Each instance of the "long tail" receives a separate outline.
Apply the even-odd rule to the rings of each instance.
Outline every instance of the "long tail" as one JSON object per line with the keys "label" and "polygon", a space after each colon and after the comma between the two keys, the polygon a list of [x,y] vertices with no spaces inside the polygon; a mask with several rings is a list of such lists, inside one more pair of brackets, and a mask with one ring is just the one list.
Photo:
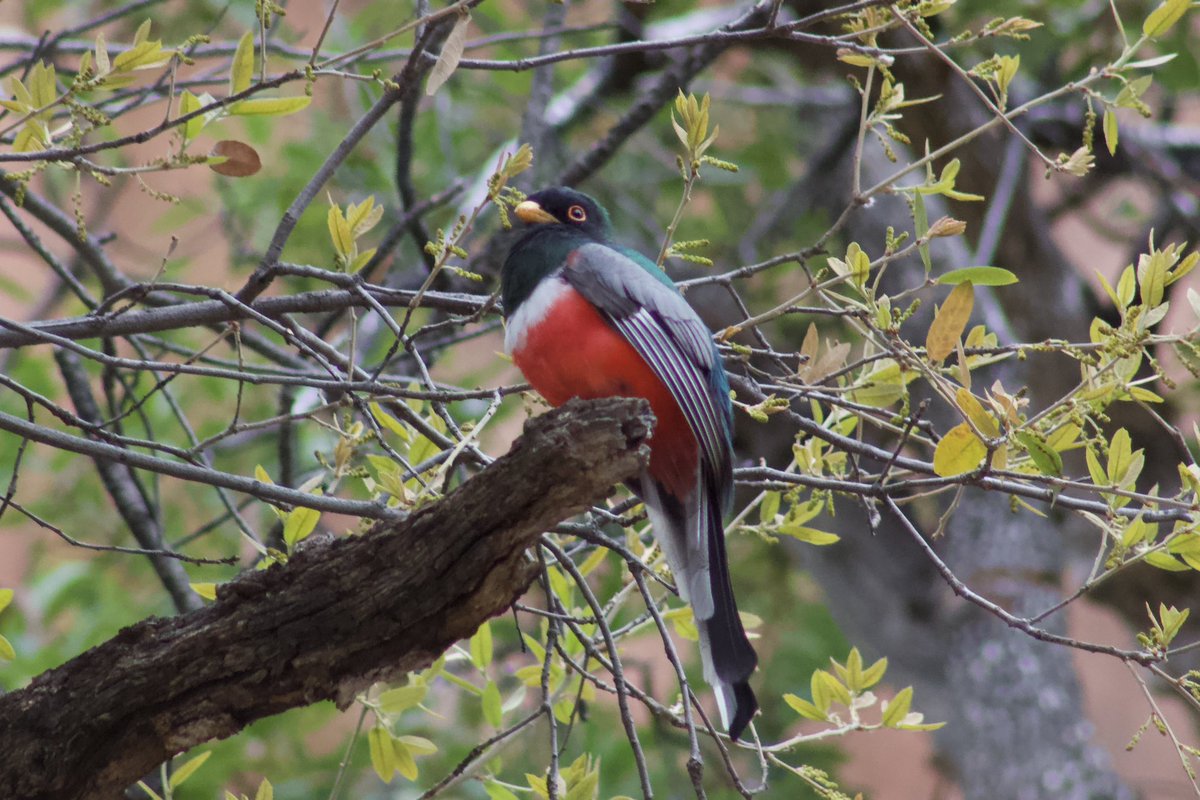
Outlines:
{"label": "long tail", "polygon": [[644,498],[656,537],[663,549],[683,598],[692,605],[698,628],[705,680],[713,687],[724,727],[738,740],[759,707],[748,680],[757,666],[757,656],[745,632],[738,614],[726,556],[723,525],[717,496],[700,481],[697,489],[685,502],[681,502],[649,477],[641,479],[638,493]]}

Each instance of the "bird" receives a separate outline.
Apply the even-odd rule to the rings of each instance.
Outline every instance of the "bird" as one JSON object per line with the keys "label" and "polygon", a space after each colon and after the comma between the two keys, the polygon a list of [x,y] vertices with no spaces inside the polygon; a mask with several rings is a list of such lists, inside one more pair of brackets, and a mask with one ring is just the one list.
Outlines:
{"label": "bird", "polygon": [[697,624],[705,681],[713,688],[722,722],[732,739],[739,740],[759,706],[748,681],[759,661],[738,614],[725,548],[723,519],[732,499],[732,405],[727,377],[710,331],[670,279],[649,257],[615,242],[609,213],[591,196],[566,187],[550,187],[529,195],[512,209],[525,228],[513,244],[501,269],[501,296],[505,317],[505,350],[534,389],[555,407],[573,398],[635,397],[647,400],[655,416],[648,465],[626,483],[644,503],[654,536],[665,556],[681,598],[691,606]]}

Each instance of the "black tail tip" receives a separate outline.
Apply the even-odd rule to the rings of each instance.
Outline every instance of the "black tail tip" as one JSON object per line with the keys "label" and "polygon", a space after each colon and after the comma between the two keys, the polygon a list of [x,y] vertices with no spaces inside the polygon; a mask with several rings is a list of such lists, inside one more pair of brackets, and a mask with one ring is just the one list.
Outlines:
{"label": "black tail tip", "polygon": [[740,739],[746,728],[759,709],[757,700],[748,682],[741,682],[733,685],[734,706],[729,732],[732,739],[736,741]]}

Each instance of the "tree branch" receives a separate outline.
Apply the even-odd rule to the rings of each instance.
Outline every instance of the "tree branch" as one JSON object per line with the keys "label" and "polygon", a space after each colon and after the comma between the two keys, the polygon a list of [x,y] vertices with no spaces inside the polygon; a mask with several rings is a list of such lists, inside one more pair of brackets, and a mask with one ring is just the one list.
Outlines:
{"label": "tree branch", "polygon": [[645,442],[650,430],[645,402],[613,400],[588,403],[574,402],[527,423],[526,432],[509,453],[446,497],[401,522],[381,523],[366,535],[311,543],[283,565],[247,575],[221,588],[216,604],[175,618],[145,620],[58,668],[37,677],[29,687],[0,697],[0,796],[33,799],[111,797],[158,764],[202,742],[234,734],[253,720],[327,699],[346,706],[367,686],[426,666],[452,643],[471,634],[482,621],[505,610],[526,588],[537,571],[523,552],[543,530],[597,501],[616,482],[637,472],[648,454]]}

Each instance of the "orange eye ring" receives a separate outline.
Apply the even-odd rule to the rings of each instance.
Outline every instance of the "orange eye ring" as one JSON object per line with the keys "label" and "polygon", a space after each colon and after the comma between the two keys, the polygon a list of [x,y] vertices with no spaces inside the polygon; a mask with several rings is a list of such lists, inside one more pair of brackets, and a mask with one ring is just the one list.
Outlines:
{"label": "orange eye ring", "polygon": [[572,205],[568,210],[567,215],[570,220],[574,222],[584,222],[587,218],[587,214],[584,208],[580,205]]}

